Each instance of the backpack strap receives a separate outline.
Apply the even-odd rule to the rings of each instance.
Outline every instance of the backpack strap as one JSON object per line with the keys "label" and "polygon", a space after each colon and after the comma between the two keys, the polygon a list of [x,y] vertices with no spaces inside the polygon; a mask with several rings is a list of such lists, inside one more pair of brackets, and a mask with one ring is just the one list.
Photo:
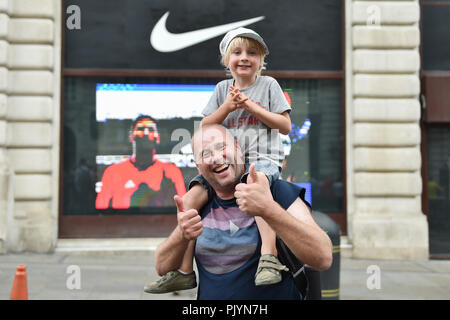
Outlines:
{"label": "backpack strap", "polygon": [[292,276],[295,284],[302,296],[302,300],[305,300],[308,293],[309,287],[308,279],[306,275],[305,268],[304,264],[296,257],[281,239],[277,235],[276,240],[276,244],[278,252],[278,260],[289,268],[289,272]]}

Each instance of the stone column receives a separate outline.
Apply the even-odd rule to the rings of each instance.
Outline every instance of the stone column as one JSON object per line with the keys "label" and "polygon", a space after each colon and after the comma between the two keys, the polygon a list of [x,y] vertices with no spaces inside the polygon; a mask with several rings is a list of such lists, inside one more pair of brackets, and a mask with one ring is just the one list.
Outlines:
{"label": "stone column", "polygon": [[9,16],[8,15],[8,2],[4,0],[0,2],[0,253],[5,253],[7,250],[7,225],[8,215],[10,208],[8,201],[11,190],[10,189],[10,183],[11,179],[10,175],[6,149],[7,119],[6,120],[7,108],[7,83],[8,71],[7,67],[8,51],[9,46],[7,37]]}
{"label": "stone column", "polygon": [[54,185],[58,172],[54,163],[54,152],[60,150],[54,146],[60,142],[56,135],[55,126],[59,127],[54,120],[59,102],[55,103],[54,96],[59,87],[59,75],[55,73],[55,67],[60,60],[54,56],[56,28],[55,16],[60,14],[57,0],[5,0],[0,3],[7,3],[7,10],[4,14],[7,18],[7,31],[6,36],[8,43],[6,71],[6,108],[5,112],[6,124],[5,150],[9,165],[12,171],[14,208],[7,223],[7,250],[17,252],[23,251],[44,252],[52,251],[56,242],[56,216],[54,202],[58,200]]}
{"label": "stone column", "polygon": [[375,259],[428,259],[428,228],[426,219],[421,210],[422,181],[420,172],[421,166],[420,139],[420,81],[419,77],[420,59],[419,51],[420,37],[419,21],[420,17],[420,8],[417,0],[391,1],[356,1],[346,0],[347,22],[346,66],[347,74],[347,114],[347,179],[348,187],[347,198],[349,206],[348,214],[349,236],[353,250],[353,257]]}

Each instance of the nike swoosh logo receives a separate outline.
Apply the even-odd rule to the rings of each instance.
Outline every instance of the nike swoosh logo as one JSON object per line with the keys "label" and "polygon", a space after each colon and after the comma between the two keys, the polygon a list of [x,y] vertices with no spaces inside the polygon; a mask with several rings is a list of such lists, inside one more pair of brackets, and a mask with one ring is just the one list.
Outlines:
{"label": "nike swoosh logo", "polygon": [[150,43],[155,50],[162,52],[174,52],[189,47],[216,37],[236,28],[246,26],[262,20],[266,17],[262,16],[240,21],[202,29],[183,33],[175,34],[168,31],[166,27],[166,22],[169,15],[169,11],[163,15],[155,25],[150,36]]}

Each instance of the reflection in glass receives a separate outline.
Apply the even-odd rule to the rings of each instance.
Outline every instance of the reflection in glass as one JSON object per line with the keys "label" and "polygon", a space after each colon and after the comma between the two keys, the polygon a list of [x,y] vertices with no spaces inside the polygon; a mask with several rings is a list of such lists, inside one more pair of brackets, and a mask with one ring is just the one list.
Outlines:
{"label": "reflection in glass", "polygon": [[291,142],[288,156],[286,156],[282,177],[289,181],[302,184],[308,190],[308,184],[310,184],[312,206],[314,210],[326,213],[344,213],[343,199],[344,198],[342,172],[343,142],[341,94],[341,80],[318,80],[279,80],[281,87],[289,93],[292,106],[291,116],[292,124],[292,130],[288,136]]}
{"label": "reflection in glass", "polygon": [[[200,96],[190,99],[190,94],[185,94],[180,103],[166,104],[171,99],[176,99],[176,87],[181,84],[187,89],[192,88],[203,94],[214,87],[221,79],[141,78],[99,78],[65,77],[64,82],[63,185],[63,215],[142,214],[176,213],[171,197],[188,184],[197,173],[194,163],[188,160],[191,154],[190,141],[183,138],[192,136],[196,122],[200,121],[204,102]],[[342,168],[343,146],[341,80],[308,79],[286,79],[279,82],[292,106],[292,129],[289,135],[283,136],[284,151],[287,155],[283,167],[282,178],[303,185],[307,190],[307,197],[312,203],[313,209],[327,213],[344,213]],[[151,193],[157,189],[151,182],[142,185],[133,179],[121,179],[119,189],[134,189],[126,204],[113,205],[113,196],[102,198],[101,194],[105,189],[105,171],[116,164],[136,161],[136,138],[142,136],[155,142],[149,155],[153,163],[157,160],[171,165],[181,178],[165,177],[171,191],[158,193],[155,198]],[[154,116],[156,131],[142,123],[138,129],[133,122],[139,114]],[[156,92],[148,92],[148,88],[169,90],[170,95],[158,100],[151,98]],[[197,110],[187,106],[189,101],[200,101]],[[121,176],[116,172],[107,178]],[[135,99],[142,94],[146,99]],[[171,170],[162,171],[171,176]]]}
{"label": "reflection in glass", "polygon": [[450,128],[442,127],[432,127],[427,130],[428,179],[427,183],[429,204],[429,245],[431,254],[450,254]]}

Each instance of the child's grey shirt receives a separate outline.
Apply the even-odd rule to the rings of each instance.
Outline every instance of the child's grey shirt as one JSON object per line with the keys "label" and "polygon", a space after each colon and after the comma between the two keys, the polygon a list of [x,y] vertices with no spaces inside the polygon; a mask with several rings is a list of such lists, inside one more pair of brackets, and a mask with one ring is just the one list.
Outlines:
{"label": "child's grey shirt", "polygon": [[[271,129],[254,116],[244,109],[238,109],[228,114],[222,124],[230,130],[232,134],[236,137],[244,153],[245,161],[252,163],[258,160],[270,160],[281,168],[284,157],[284,152],[280,137],[278,130]],[[281,88],[276,80],[269,76],[258,76],[255,82],[249,87],[240,91],[261,107],[271,112],[280,114],[286,111],[290,111],[291,108]],[[227,79],[218,83],[213,94],[208,103],[201,113],[206,116],[215,112],[224,102],[229,91],[229,87],[233,84],[234,79]]]}

